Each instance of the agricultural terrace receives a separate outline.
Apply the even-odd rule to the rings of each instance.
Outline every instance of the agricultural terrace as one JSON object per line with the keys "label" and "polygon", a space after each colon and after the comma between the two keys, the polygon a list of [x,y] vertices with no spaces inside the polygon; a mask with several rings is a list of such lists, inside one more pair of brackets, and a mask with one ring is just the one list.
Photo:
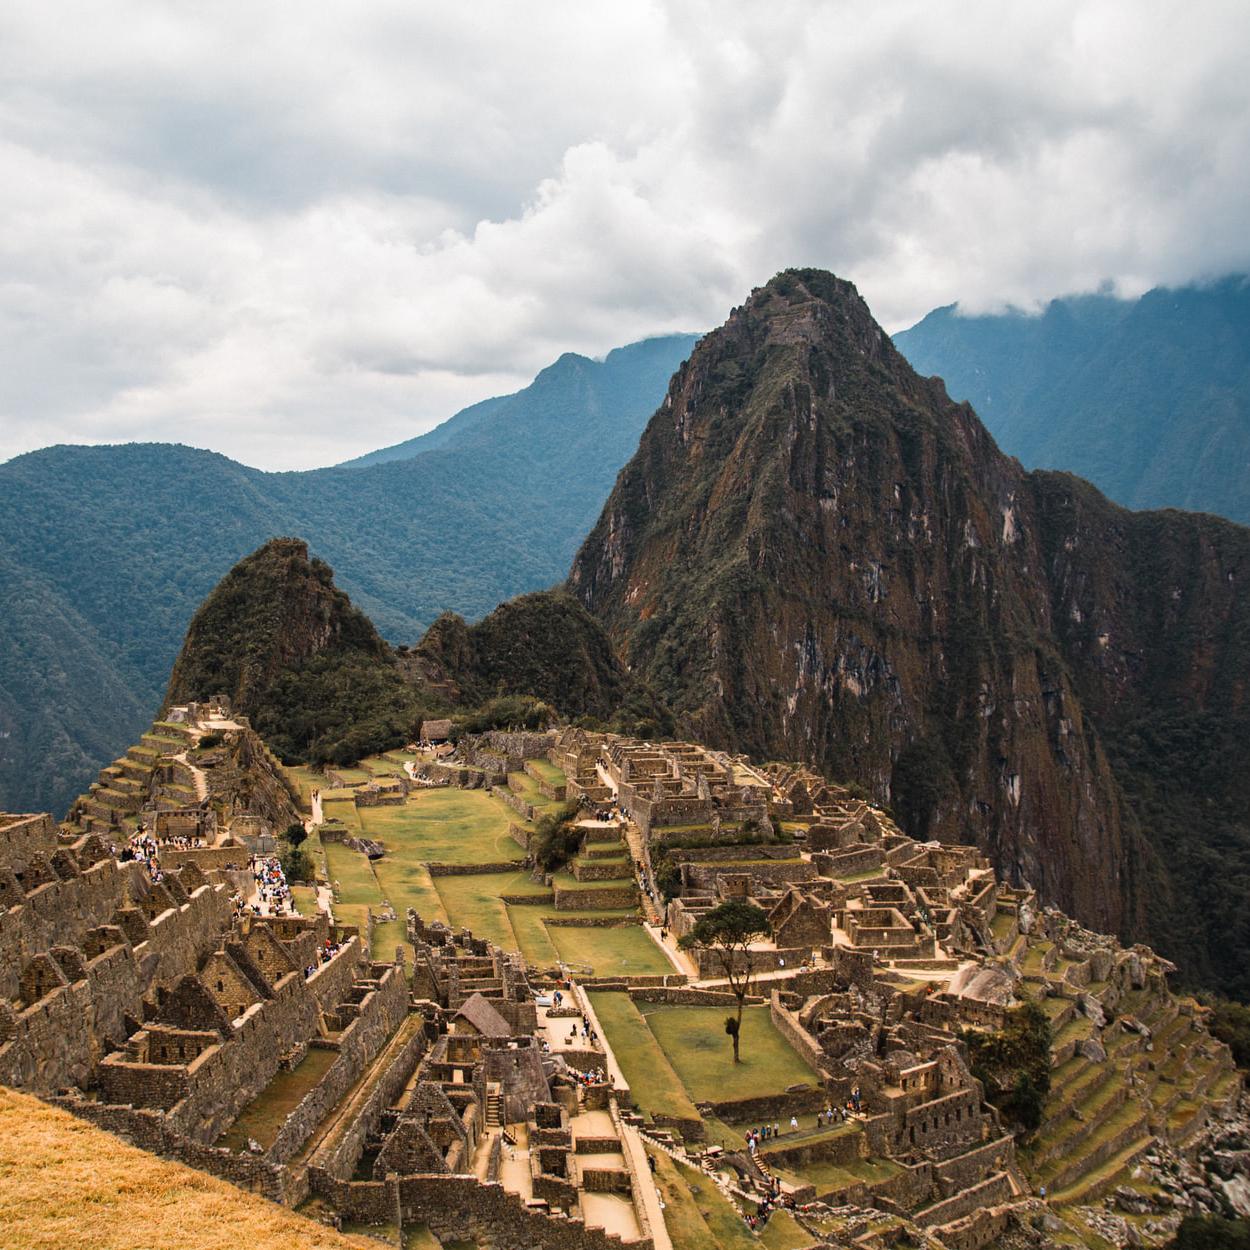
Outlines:
{"label": "agricultural terrace", "polygon": [[696,1103],[729,1101],[780,1094],[790,1085],[818,1083],[817,1075],[776,1029],[765,1006],[750,1006],[744,1012],[741,1037],[742,1063],[732,1064],[729,1040],[723,1030],[726,1008],[636,1003],[620,992],[591,992],[592,1005],[637,1103],[647,1113],[694,1118]]}
{"label": "agricultural terrace", "polygon": [[[363,837],[383,843],[386,855],[374,861],[340,841],[325,839],[310,845],[310,852],[323,854],[326,873],[334,884],[336,911],[344,922],[365,928],[370,911],[374,917],[372,952],[376,958],[391,958],[395,946],[404,943],[403,923],[409,906],[424,918],[462,926],[508,950],[518,951],[535,967],[550,967],[562,962],[583,973],[599,975],[653,975],[674,972],[672,964],[639,924],[636,909],[555,910],[553,891],[533,881],[521,866],[525,852],[510,830],[529,828],[512,809],[487,790],[446,788],[414,790],[403,804],[357,808],[351,788],[321,789],[322,813],[329,828],[341,828],[346,837]],[[402,760],[394,753],[364,761],[360,770],[334,770],[343,780],[402,772]],[[542,795],[530,775],[515,773],[512,788],[543,811],[560,805]],[[567,870],[555,875],[556,886],[592,894],[619,888],[620,881],[578,882]],[[431,874],[428,865],[510,866],[506,870],[447,875]],[[325,780],[307,770],[287,770],[303,796]],[[563,785],[563,773],[545,761],[529,761],[551,785]],[[589,928],[576,921],[619,921],[613,928]],[[398,919],[392,923],[377,921],[389,904]]]}

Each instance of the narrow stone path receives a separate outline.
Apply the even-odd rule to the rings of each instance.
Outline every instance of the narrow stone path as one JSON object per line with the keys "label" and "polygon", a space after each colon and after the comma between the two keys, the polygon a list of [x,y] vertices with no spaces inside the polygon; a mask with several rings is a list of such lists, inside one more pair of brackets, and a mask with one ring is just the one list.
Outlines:
{"label": "narrow stone path", "polygon": [[194,786],[198,801],[202,803],[208,798],[209,791],[205,772],[189,760],[186,750],[172,757],[176,761],[182,764],[191,772]]}

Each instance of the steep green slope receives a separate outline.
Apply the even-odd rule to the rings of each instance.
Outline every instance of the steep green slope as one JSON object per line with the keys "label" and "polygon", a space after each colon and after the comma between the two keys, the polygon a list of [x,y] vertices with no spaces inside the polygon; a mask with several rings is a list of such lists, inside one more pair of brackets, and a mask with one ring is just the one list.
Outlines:
{"label": "steep green slope", "polygon": [[370,466],[279,474],[260,473],[215,454],[167,444],[52,448],[0,464],[0,599],[10,604],[0,651],[0,744],[0,808],[64,807],[92,776],[142,731],[156,706],[192,612],[236,561],[275,535],[300,533],[336,568],[342,585],[389,639],[412,642],[444,610],[477,618],[508,597],[554,583],[564,572],[690,340],[679,336],[613,352],[603,364],[565,356],[520,396],[485,401],[433,432],[419,454]]}
{"label": "steep green slope", "polygon": [[367,619],[334,584],[332,571],[322,560],[310,559],[306,543],[297,539],[275,539],[237,564],[215,588],[195,614],[170,679],[164,708],[220,694],[229,696],[233,711],[247,715],[260,734],[285,760],[346,763],[411,738],[427,705],[404,677],[390,649]]}
{"label": "steep green slope", "polygon": [[1153,290],[1137,300],[1124,301],[1103,295],[1055,300],[1039,315],[960,316],[955,306],[935,310],[914,327],[895,336],[895,343],[919,372],[943,377],[952,396],[972,403],[1002,447],[1029,466],[1069,470],[1088,478],[1118,502],[1134,508],[1178,507],[1212,512],[1250,523],[1250,283],[1235,276],[1209,286]]}
{"label": "steep green slope", "polygon": [[[891,805],[912,834],[980,843],[1009,878],[1029,880],[1048,899],[1096,927],[1149,937],[1194,977],[1250,993],[1243,965],[1250,941],[1236,896],[1250,842],[1239,770],[1229,769],[1250,733],[1245,711],[1250,649],[1243,585],[1250,576],[1250,532],[1206,516],[1126,513],[1085,483],[1061,475],[1027,474],[1000,451],[969,407],[952,403],[939,381],[918,377],[873,320],[853,287],[817,270],[782,273],[704,339],[678,375],[573,565],[569,588],[604,622],[630,670],[651,684],[693,733],[771,759],[803,757],[837,777],[861,780]],[[1224,780],[1213,780],[1196,756],[1201,724]],[[1235,887],[1208,884],[1216,860]]]}
{"label": "steep green slope", "polygon": [[489,717],[510,711],[497,705],[501,695],[537,699],[564,717],[613,723],[628,731],[659,732],[671,729],[671,717],[654,696],[622,668],[601,625],[572,597],[561,591],[533,593],[505,603],[474,626],[453,614],[442,615],[416,647],[390,648],[367,618],[334,583],[333,571],[297,538],[274,539],[233,566],[196,611],[169,680],[163,708],[223,694],[285,760],[345,764],[412,739],[425,716],[452,713]]}
{"label": "steep green slope", "polygon": [[587,717],[644,736],[672,732],[672,716],[651,691],[623,669],[602,626],[574,597],[560,590],[526,595],[503,604],[473,626],[451,613],[439,618],[413,653],[427,682],[451,702],[472,707],[500,694],[525,694],[541,699],[569,718]]}
{"label": "steep green slope", "polygon": [[345,462],[344,467],[360,467],[403,459],[448,446],[476,446],[488,451],[501,436],[523,431],[525,436],[514,451],[522,455],[551,453],[550,435],[561,438],[560,456],[584,462],[584,468],[594,475],[604,463],[619,467],[633,451],[642,428],[660,399],[673,372],[692,350],[699,336],[686,334],[654,337],[610,352],[601,362],[570,352],[536,376],[534,383],[518,393],[473,405],[423,435]]}

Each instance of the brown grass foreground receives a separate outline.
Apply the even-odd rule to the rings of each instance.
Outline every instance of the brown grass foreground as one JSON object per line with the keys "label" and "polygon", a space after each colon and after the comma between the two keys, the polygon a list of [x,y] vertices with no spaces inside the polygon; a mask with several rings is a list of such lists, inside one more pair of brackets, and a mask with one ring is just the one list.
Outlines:
{"label": "brown grass foreground", "polygon": [[342,1235],[218,1179],[139,1150],[109,1134],[29,1096],[0,1087],[0,1248],[14,1250],[237,1250],[376,1250],[377,1241]]}

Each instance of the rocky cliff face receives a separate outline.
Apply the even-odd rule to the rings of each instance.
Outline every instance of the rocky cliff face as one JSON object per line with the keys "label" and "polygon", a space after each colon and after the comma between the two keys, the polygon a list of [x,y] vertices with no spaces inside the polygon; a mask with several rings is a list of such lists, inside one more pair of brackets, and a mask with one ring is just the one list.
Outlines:
{"label": "rocky cliff face", "polygon": [[1153,827],[1130,785],[1132,769],[1109,760],[1108,742],[1123,756],[1125,709],[1138,718],[1171,701],[1192,708],[1242,705],[1242,687],[1219,693],[1250,655],[1241,574],[1249,573],[1250,533],[1209,518],[1123,512],[1076,478],[1028,473],[999,450],[970,407],[951,402],[940,380],[919,378],[891,344],[851,285],[819,271],[789,271],[752,295],[680,370],[573,566],[569,587],[604,623],[627,664],[667,698],[692,734],[762,756],[803,758],[841,779],[866,782],[915,835],[978,842],[1007,876],[1035,884],[1043,896],[1093,926],[1135,936],[1151,928],[1165,952],[1164,915],[1146,899],[1167,898],[1168,914],[1182,904],[1168,830]]}

